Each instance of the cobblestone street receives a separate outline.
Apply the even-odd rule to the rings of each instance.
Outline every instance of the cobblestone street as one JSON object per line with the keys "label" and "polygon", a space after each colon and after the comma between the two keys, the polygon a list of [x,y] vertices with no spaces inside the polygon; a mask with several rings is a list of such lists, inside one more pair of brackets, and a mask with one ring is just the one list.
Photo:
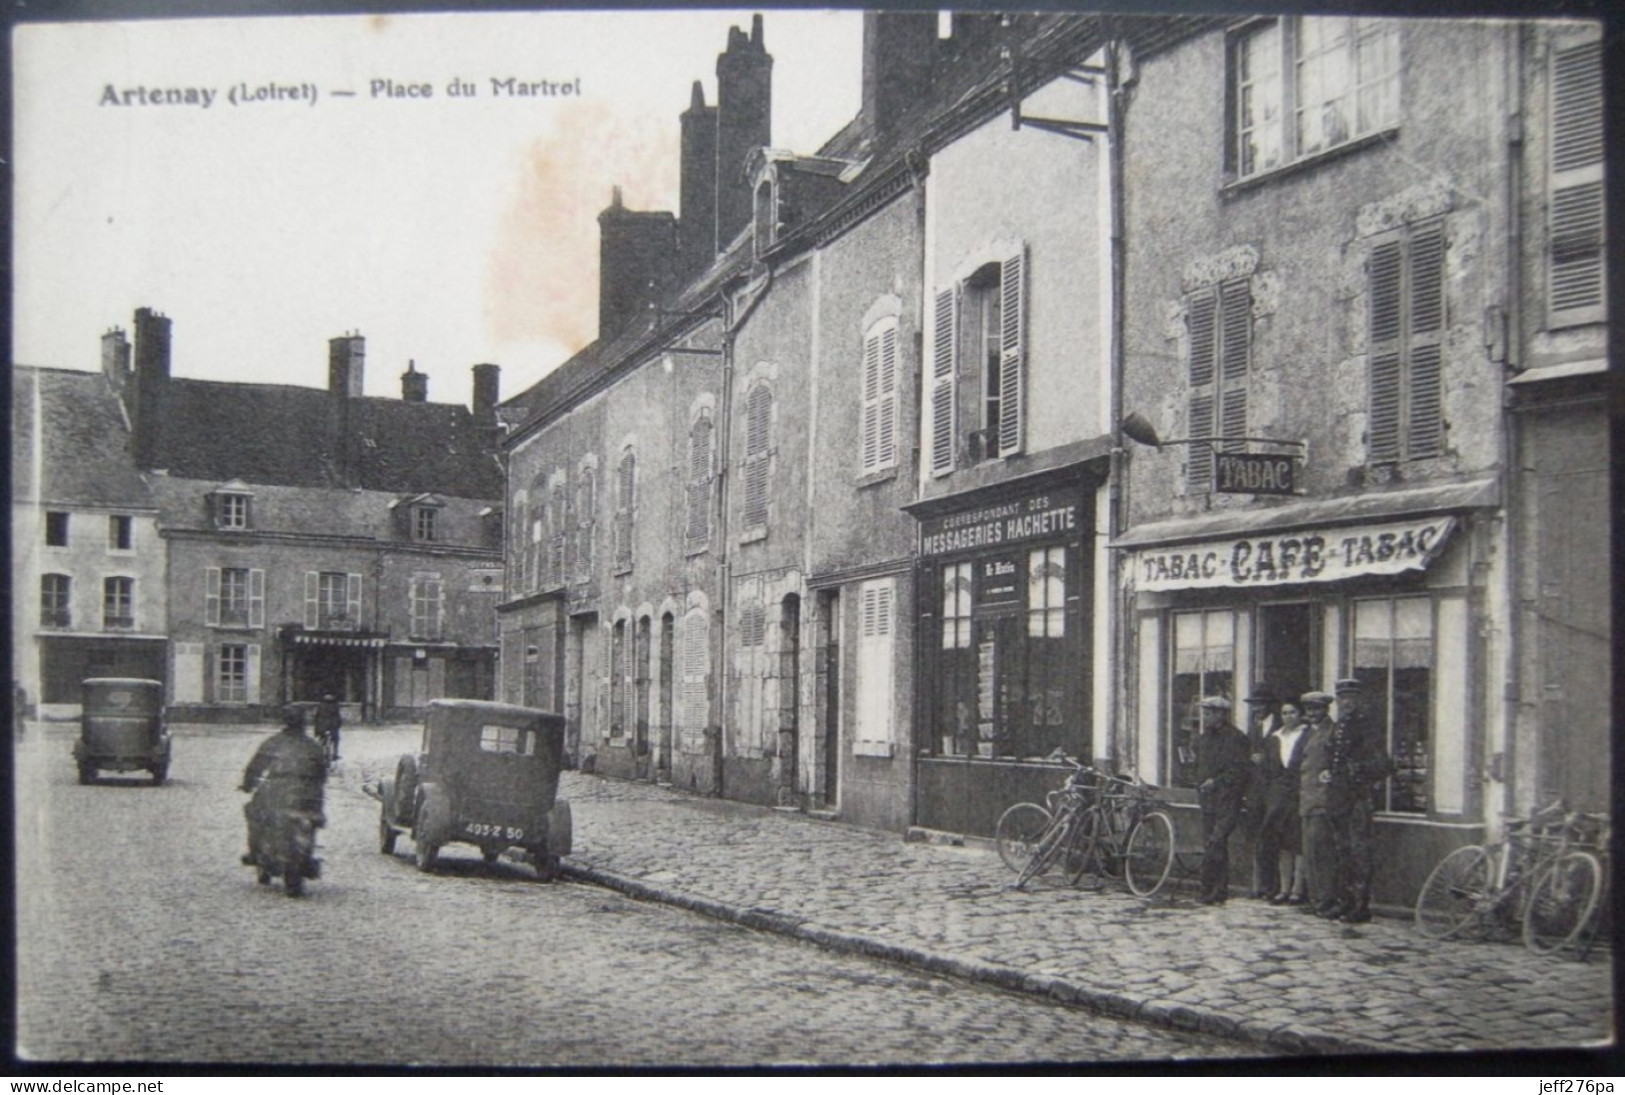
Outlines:
{"label": "cobblestone street", "polygon": [[[528,867],[502,860],[487,868],[472,847],[450,846],[433,876],[413,869],[408,838],[392,858],[377,851],[377,805],[362,789],[416,742],[416,728],[345,730],[345,758],[332,777],[322,840],[325,873],[299,901],[258,885],[242,865],[240,770],[267,728],[178,727],[171,783],[155,789],[144,774],[78,786],[69,756],[71,728],[34,726],[17,755],[18,1049],[27,1060],[58,1061],[571,1067],[1126,1061],[1251,1055],[1255,1048],[1155,1026],[1094,1016],[1044,1000],[825,949],[575,882],[539,886]],[[581,843],[607,859],[614,827],[638,816],[711,834],[732,814],[689,809],[660,791],[571,775],[564,794],[580,794]],[[755,857],[742,854],[729,866],[723,844],[719,871],[750,871]],[[660,840],[654,832],[624,831],[619,841]]]}

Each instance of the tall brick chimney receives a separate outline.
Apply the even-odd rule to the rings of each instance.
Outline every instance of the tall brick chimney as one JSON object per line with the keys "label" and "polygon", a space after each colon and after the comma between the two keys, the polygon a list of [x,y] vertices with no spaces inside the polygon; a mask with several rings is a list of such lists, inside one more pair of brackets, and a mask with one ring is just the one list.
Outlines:
{"label": "tall brick chimney", "polygon": [[170,376],[171,362],[171,320],[147,308],[138,308],[134,318],[135,333],[132,414],[133,450],[137,466],[143,468],[155,467],[160,449],[160,436],[163,424],[162,406],[163,394]]}
{"label": "tall brick chimney", "polygon": [[335,395],[348,398],[358,398],[362,396],[364,373],[365,347],[364,337],[357,332],[330,339],[329,370],[329,392]]}
{"label": "tall brick chimney", "polygon": [[701,82],[693,81],[690,107],[680,116],[681,134],[679,233],[682,276],[688,278],[709,266],[716,254],[716,210],[717,108],[706,105]]}
{"label": "tall brick chimney", "polygon": [[495,452],[499,445],[501,437],[496,409],[499,400],[500,366],[492,363],[483,363],[472,366],[473,380],[473,416],[482,446],[486,451]]}
{"label": "tall brick chimney", "polygon": [[772,58],[765,50],[762,15],[754,14],[749,38],[737,27],[730,27],[727,50],[718,57],[716,69],[718,88],[716,154],[716,252],[721,252],[752,218],[752,194],[745,173],[746,158],[755,148],[771,146],[771,82]]}
{"label": "tall brick chimney", "polygon": [[131,345],[123,328],[113,327],[101,337],[101,360],[102,370],[115,396],[123,402],[126,389],[130,385],[132,368]]}
{"label": "tall brick chimney", "polygon": [[409,359],[409,367],[406,373],[401,374],[402,394],[402,401],[421,403],[427,401],[427,391],[428,379],[426,374],[418,373],[415,369],[415,361]]}
{"label": "tall brick chimney", "polygon": [[868,130],[878,138],[888,135],[911,105],[928,99],[938,50],[937,13],[867,11],[863,14],[861,114]]}
{"label": "tall brick chimney", "polygon": [[671,282],[677,263],[677,220],[670,212],[638,212],[624,208],[620,187],[614,187],[611,205],[600,213],[599,336],[607,340],[636,319],[647,316],[649,308]]}

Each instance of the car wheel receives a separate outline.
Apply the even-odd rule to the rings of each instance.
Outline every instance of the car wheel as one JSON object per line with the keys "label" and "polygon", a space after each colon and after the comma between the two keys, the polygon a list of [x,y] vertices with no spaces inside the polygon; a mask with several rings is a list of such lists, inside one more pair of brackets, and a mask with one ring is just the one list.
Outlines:
{"label": "car wheel", "polygon": [[398,834],[388,821],[387,807],[383,807],[380,812],[379,827],[379,839],[380,851],[387,855],[393,854]]}
{"label": "car wheel", "polygon": [[535,871],[535,878],[536,882],[549,883],[556,881],[559,876],[560,857],[543,848],[532,850],[531,856]]}
{"label": "car wheel", "polygon": [[292,897],[302,896],[304,889],[304,876],[298,869],[290,869],[284,876],[284,889],[287,896]]}
{"label": "car wheel", "polygon": [[418,839],[415,843],[415,851],[414,858],[416,866],[420,871],[429,872],[434,868],[438,856],[439,846],[425,839]]}
{"label": "car wheel", "polygon": [[86,785],[90,784],[94,781],[96,774],[96,767],[84,764],[78,765],[78,782],[82,785]]}
{"label": "car wheel", "polygon": [[257,880],[259,885],[270,885],[273,877],[270,871],[262,867],[258,869]]}
{"label": "car wheel", "polygon": [[154,785],[162,785],[166,782],[168,774],[168,762],[166,761],[157,765],[151,769]]}

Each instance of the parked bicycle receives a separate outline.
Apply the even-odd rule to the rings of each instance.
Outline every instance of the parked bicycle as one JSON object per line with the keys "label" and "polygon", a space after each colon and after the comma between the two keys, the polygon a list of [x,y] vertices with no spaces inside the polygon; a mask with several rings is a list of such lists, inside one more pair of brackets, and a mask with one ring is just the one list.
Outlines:
{"label": "parked bicycle", "polygon": [[1121,873],[1132,893],[1142,897],[1154,896],[1168,880],[1175,858],[1174,826],[1152,786],[1133,776],[1114,776],[1062,755],[1056,758],[1072,767],[1061,789],[1047,794],[1048,807],[1022,802],[1007,809],[996,826],[996,842],[1001,858],[1018,876],[1013,888],[1021,888],[1031,879],[1061,864],[1068,883],[1075,885],[1088,876],[1097,887],[1108,877]]}
{"label": "parked bicycle", "polygon": [[1597,853],[1607,847],[1609,822],[1605,816],[1569,813],[1560,799],[1526,818],[1507,818],[1504,841],[1490,846],[1468,846],[1451,851],[1433,870],[1418,896],[1415,912],[1416,929],[1428,939],[1514,937],[1520,935],[1529,949],[1540,954],[1572,947],[1583,960],[1595,936],[1604,884],[1604,869]]}

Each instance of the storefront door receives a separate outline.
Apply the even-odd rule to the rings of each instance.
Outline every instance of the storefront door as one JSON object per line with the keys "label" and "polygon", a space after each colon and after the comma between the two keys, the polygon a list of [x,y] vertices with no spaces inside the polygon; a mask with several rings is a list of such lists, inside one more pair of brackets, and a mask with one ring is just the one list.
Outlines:
{"label": "storefront door", "polygon": [[1257,659],[1253,673],[1254,681],[1269,684],[1281,698],[1295,697],[1321,686],[1320,630],[1317,606],[1309,602],[1261,604],[1257,618]]}

